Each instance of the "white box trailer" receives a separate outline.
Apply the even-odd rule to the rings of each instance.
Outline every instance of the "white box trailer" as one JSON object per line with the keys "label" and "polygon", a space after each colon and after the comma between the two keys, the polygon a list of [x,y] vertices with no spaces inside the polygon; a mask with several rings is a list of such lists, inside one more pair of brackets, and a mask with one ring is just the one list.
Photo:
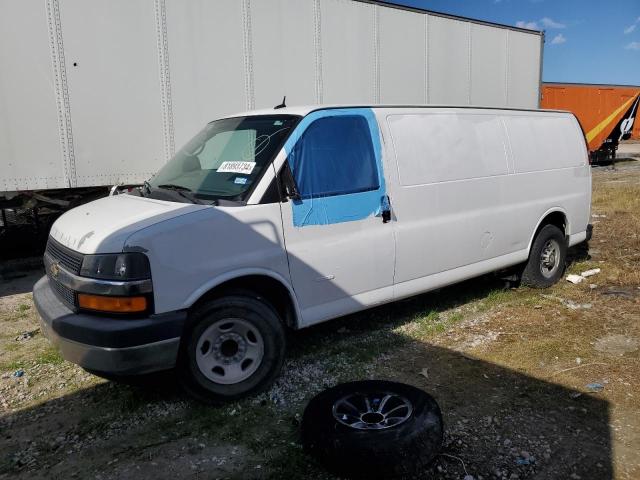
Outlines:
{"label": "white box trailer", "polygon": [[345,103],[380,104],[453,104],[536,109],[539,105],[543,33],[363,0],[56,0],[0,0],[0,200],[44,190],[36,198],[50,199],[76,188],[140,183],[151,176],[185,142],[211,120],[232,112],[275,106],[286,96],[288,105]]}

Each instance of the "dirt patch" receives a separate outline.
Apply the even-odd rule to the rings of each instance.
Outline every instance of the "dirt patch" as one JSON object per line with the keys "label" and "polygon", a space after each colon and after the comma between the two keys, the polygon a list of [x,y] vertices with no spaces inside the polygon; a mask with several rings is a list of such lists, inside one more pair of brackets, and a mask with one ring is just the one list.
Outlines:
{"label": "dirt patch", "polygon": [[640,295],[640,289],[637,288],[611,287],[606,290],[601,292],[601,295],[609,295],[629,299],[633,299],[639,295]]}
{"label": "dirt patch", "polygon": [[638,350],[640,344],[638,339],[621,335],[610,335],[598,339],[595,343],[595,349],[601,352],[613,355],[625,355],[623,354],[634,352]]}

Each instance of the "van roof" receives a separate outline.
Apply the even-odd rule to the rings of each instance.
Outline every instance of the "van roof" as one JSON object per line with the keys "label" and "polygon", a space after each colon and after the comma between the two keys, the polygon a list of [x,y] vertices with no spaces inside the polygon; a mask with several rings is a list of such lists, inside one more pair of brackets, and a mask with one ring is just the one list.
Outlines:
{"label": "van roof", "polygon": [[410,108],[415,108],[426,109],[431,108],[435,109],[440,108],[465,109],[488,110],[511,111],[538,112],[571,113],[565,110],[545,109],[522,109],[507,107],[490,107],[480,106],[458,105],[431,104],[427,105],[410,105],[388,104],[369,105],[357,104],[330,104],[326,105],[317,105],[295,106],[286,107],[275,109],[261,109],[242,112],[225,116],[220,118],[229,118],[245,116],[266,115],[290,115],[305,116],[310,113],[318,110],[356,108],[370,108],[374,109],[383,108],[401,108],[405,109]]}

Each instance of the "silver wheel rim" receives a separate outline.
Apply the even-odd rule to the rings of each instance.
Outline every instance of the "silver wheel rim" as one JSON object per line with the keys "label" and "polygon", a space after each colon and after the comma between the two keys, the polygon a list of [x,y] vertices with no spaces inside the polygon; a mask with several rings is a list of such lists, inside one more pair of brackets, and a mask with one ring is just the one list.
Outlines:
{"label": "silver wheel rim", "polygon": [[345,396],[336,401],[333,406],[333,416],[339,423],[358,430],[378,430],[390,428],[402,424],[411,416],[413,410],[411,404],[406,398],[399,395],[385,392],[364,394],[356,393]]}
{"label": "silver wheel rim", "polygon": [[542,275],[546,278],[552,277],[556,272],[560,263],[560,245],[556,240],[550,239],[545,244],[541,252],[540,263],[540,270]]}
{"label": "silver wheel rim", "polygon": [[196,345],[196,362],[200,371],[207,379],[220,384],[233,384],[238,383],[248,378],[257,370],[261,363],[264,355],[264,341],[259,331],[248,321],[237,318],[226,318],[215,322],[200,335]]}

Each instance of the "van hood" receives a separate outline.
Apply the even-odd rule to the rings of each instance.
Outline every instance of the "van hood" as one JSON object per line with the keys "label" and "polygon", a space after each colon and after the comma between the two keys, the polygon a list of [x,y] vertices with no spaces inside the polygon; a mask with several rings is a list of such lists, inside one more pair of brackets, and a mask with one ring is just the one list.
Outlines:
{"label": "van hood", "polygon": [[75,208],[65,213],[53,224],[50,235],[57,241],[71,249],[84,254],[101,253],[117,253],[122,251],[128,237],[135,232],[160,222],[203,209],[212,208],[205,205],[188,204],[158,200],[125,194],[100,199]]}

